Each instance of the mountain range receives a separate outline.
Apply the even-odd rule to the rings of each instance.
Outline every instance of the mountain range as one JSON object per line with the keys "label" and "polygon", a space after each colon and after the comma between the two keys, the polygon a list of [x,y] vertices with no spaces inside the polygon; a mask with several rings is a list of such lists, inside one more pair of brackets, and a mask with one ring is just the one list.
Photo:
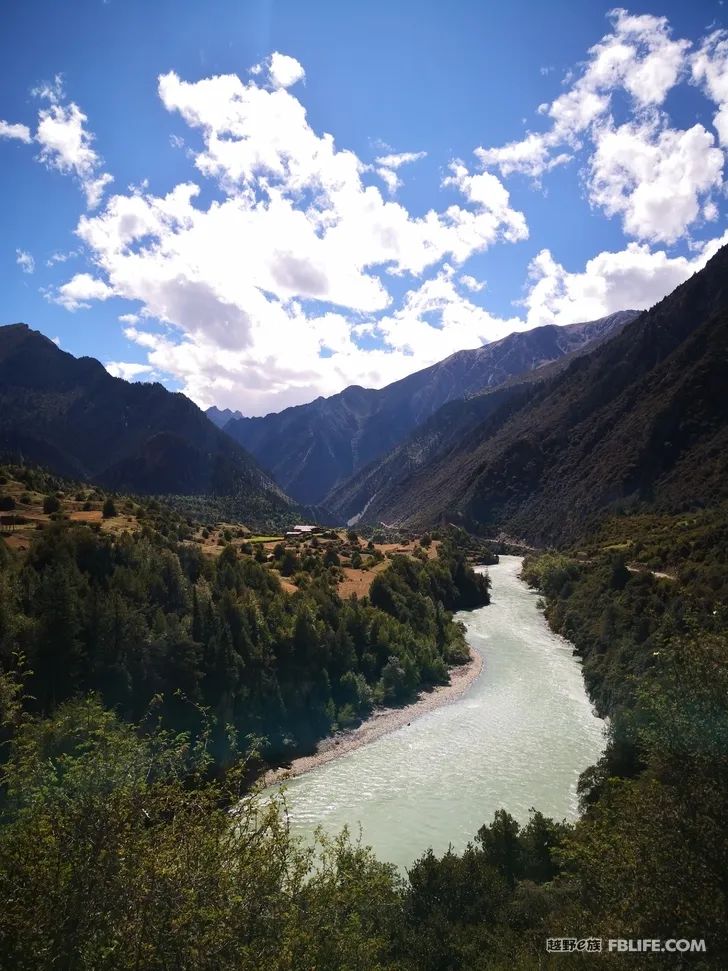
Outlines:
{"label": "mountain range", "polygon": [[[512,334],[500,340],[474,349],[459,351],[440,362],[378,390],[352,386],[335,395],[261,417],[233,418],[223,426],[226,432],[253,454],[287,493],[302,504],[329,506],[328,495],[361,468],[399,445],[417,427],[448,402],[499,386],[522,373],[537,369],[609,336],[636,316],[636,311],[624,311],[592,322],[559,327],[550,325]],[[218,421],[221,412],[216,408],[209,417]]]}
{"label": "mountain range", "polygon": [[[639,315],[608,340],[566,362],[479,398],[452,403],[434,424],[448,424],[456,430],[432,444],[432,424],[424,426],[404,447],[338,490],[333,498],[344,513],[363,501],[362,520],[416,527],[452,519],[500,529],[542,544],[573,538],[611,509],[637,507],[678,510],[713,504],[728,498],[728,247],[722,248],[705,267],[650,310]],[[430,444],[424,461],[407,464],[407,450],[415,450]],[[360,488],[366,479],[373,480],[368,493]]]}
{"label": "mountain range", "polygon": [[91,481],[110,488],[142,493],[235,496],[246,502],[273,509],[288,509],[292,502],[246,451],[215,426],[196,405],[181,393],[172,393],[157,383],[131,383],[112,377],[98,361],[88,357],[76,358],[58,348],[52,341],[23,323],[0,327],[0,451],[45,466],[67,477]]}
{"label": "mountain range", "polygon": [[86,479],[114,489],[149,493],[237,497],[244,508],[305,515],[298,503],[314,507],[320,521],[395,525],[419,530],[448,520],[545,544],[570,540],[612,509],[637,508],[681,510],[728,499],[728,247],[722,248],[704,268],[647,312],[626,311],[592,322],[520,332],[474,350],[463,351],[380,390],[351,387],[336,395],[260,418],[243,418],[229,409],[204,412],[183,395],[151,383],[131,383],[112,377],[97,360],[73,357],[24,323],[0,327],[0,453],[17,455],[72,478]]}

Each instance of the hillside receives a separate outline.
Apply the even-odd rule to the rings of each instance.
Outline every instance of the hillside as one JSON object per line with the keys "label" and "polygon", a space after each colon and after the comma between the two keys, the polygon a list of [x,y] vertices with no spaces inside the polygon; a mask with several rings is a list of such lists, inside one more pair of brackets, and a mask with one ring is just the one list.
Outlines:
{"label": "hillside", "polygon": [[459,445],[465,436],[488,419],[492,428],[500,425],[537,392],[538,387],[562,370],[577,356],[585,353],[615,334],[619,329],[636,316],[635,312],[625,312],[580,326],[592,339],[558,359],[515,376],[495,388],[488,388],[469,397],[448,402],[414,430],[404,442],[358,471],[332,491],[323,502],[330,515],[346,521],[358,522],[365,510],[373,515],[380,509],[385,509],[411,475]]}
{"label": "hillside", "polygon": [[290,496],[305,504],[321,504],[327,495],[352,474],[396,446],[447,402],[502,385],[513,377],[556,360],[620,328],[636,314],[626,310],[597,321],[563,327],[547,326],[511,335],[483,347],[457,352],[443,361],[379,390],[351,386],[338,394],[263,417],[234,419],[225,425],[225,431],[251,452]]}
{"label": "hillside", "polygon": [[572,538],[609,508],[645,505],[663,510],[715,503],[728,495],[728,405],[724,394],[728,344],[728,248],[723,248],[702,270],[609,341],[572,361],[564,371],[537,385],[509,415],[495,414],[480,424],[447,453],[413,474],[367,509],[365,519],[418,525],[457,515],[491,527],[502,527],[531,540],[551,542]]}
{"label": "hillside", "polygon": [[290,501],[244,449],[232,442],[185,395],[170,392],[159,384],[127,382],[111,376],[98,361],[86,357],[77,359],[23,323],[0,327],[0,452],[49,467],[63,476],[91,481],[109,488],[149,494],[216,495],[234,496],[253,513],[290,507]]}

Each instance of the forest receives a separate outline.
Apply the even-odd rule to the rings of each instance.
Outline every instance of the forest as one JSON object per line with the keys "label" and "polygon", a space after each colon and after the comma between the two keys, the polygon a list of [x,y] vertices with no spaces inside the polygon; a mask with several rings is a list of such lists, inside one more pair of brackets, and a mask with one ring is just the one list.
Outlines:
{"label": "forest", "polygon": [[[338,554],[321,548],[300,556],[277,545],[274,555],[281,574],[297,573],[294,593],[283,590],[279,574],[257,560],[252,546],[225,545],[214,557],[183,538],[191,533],[188,524],[153,500],[151,506],[136,508],[140,529],[104,534],[89,523],[70,522],[62,516],[43,525],[24,556],[13,556],[0,544],[0,661],[5,671],[13,671],[19,657],[28,672],[26,686],[34,713],[47,714],[72,697],[90,693],[126,720],[141,723],[151,712],[173,730],[199,733],[208,719],[216,725],[210,744],[220,765],[229,757],[228,732],[254,740],[267,760],[278,761],[311,747],[323,735],[356,722],[378,704],[400,704],[413,698],[418,690],[448,682],[448,667],[468,660],[462,626],[452,621],[452,612],[488,603],[488,578],[477,576],[449,543],[440,547],[438,559],[397,557],[374,579],[368,598],[340,598],[336,587]],[[49,492],[43,508],[55,510],[60,501]],[[35,485],[59,486],[53,479]]]}
{"label": "forest", "polygon": [[[576,645],[592,700],[611,721],[606,755],[580,779],[583,816],[573,825],[546,818],[535,807],[526,826],[502,810],[482,826],[463,853],[425,854],[402,876],[347,833],[306,849],[287,830],[285,807],[252,783],[262,758],[280,762],[380,704],[407,700],[421,687],[445,681],[448,666],[465,659],[464,637],[451,612],[487,602],[488,588],[449,541],[442,540],[435,558],[394,556],[363,599],[338,596],[334,555],[300,556],[290,569],[298,581],[293,592],[257,554],[227,542],[213,557],[185,538],[189,525],[161,503],[134,509],[140,528],[110,534],[58,517],[39,531],[23,556],[2,546],[0,610],[2,749],[0,825],[0,967],[11,969],[387,969],[393,971],[556,967],[560,959],[544,951],[546,937],[680,937],[706,940],[707,952],[684,956],[685,966],[715,968],[728,962],[727,893],[728,729],[725,620],[726,511],[719,508],[675,516],[616,516],[572,550],[532,554],[524,560],[524,578],[539,588],[549,623]],[[635,955],[603,954],[597,959],[609,967],[640,967]],[[572,954],[573,966],[593,967],[594,955]],[[57,483],[40,477],[27,485],[48,490]],[[120,508],[127,499],[96,496]]]}

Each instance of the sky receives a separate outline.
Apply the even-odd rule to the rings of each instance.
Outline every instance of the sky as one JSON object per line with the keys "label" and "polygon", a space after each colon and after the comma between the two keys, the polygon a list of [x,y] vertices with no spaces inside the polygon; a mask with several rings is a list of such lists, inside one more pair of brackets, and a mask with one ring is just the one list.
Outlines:
{"label": "sky", "polygon": [[157,381],[196,400],[256,416],[338,392],[351,383],[377,388],[450,355],[534,326],[591,320],[618,310],[649,308],[698,269],[728,240],[725,155],[728,150],[728,9],[721,0],[657,2],[618,8],[595,1],[386,0],[154,0],[27,0],[0,6],[0,323],[25,321],[73,354],[95,356],[118,378]]}

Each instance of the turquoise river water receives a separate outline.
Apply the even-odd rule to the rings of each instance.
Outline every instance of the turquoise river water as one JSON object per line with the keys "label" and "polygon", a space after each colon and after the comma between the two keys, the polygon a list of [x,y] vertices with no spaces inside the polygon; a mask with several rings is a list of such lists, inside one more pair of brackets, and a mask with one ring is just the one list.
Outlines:
{"label": "turquoise river water", "polygon": [[525,822],[532,806],[555,818],[573,819],[577,811],[576,785],[580,773],[599,758],[604,748],[604,722],[595,716],[584,688],[580,667],[569,643],[551,632],[537,606],[537,595],[519,579],[521,558],[504,556],[498,565],[490,567],[492,601],[489,606],[458,616],[466,624],[469,644],[485,658],[482,672],[460,699],[418,717],[408,725],[286,783],[286,795],[292,830],[308,839],[317,825],[334,834],[346,824],[383,858],[404,868],[431,846],[440,854],[450,845],[459,851],[500,806]]}

